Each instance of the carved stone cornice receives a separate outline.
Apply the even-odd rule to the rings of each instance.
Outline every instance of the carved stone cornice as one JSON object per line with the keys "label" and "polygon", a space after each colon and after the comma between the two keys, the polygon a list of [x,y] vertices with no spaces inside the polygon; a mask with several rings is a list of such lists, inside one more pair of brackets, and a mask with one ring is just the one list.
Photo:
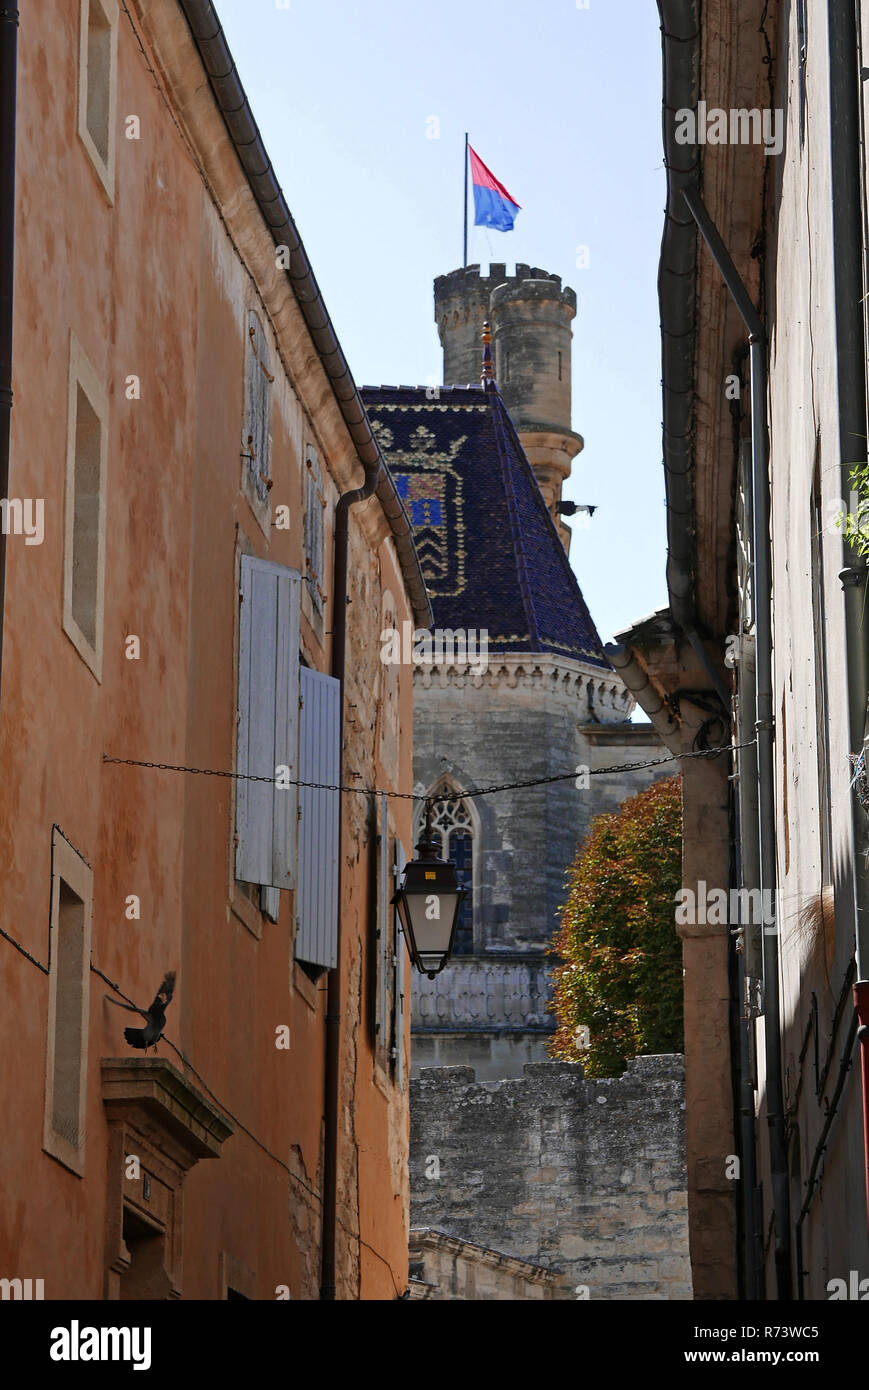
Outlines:
{"label": "carved stone cornice", "polygon": [[576,703],[579,707],[576,716],[585,722],[620,723],[629,721],[635,702],[616,672],[566,657],[543,653],[490,655],[488,667],[483,673],[478,670],[479,662],[454,660],[440,664],[417,665],[414,670],[414,687],[416,691],[453,688],[532,689]]}

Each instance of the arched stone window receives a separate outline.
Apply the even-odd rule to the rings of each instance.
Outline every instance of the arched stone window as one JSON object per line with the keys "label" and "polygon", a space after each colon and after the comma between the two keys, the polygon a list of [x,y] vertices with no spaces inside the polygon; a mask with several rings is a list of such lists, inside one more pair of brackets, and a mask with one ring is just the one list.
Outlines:
{"label": "arched stone window", "polygon": [[459,881],[467,890],[468,896],[462,905],[454,941],[453,955],[473,954],[474,948],[474,826],[469,808],[459,795],[450,795],[451,788],[443,788],[445,799],[434,803],[432,818],[432,830],[442,858],[455,864]]}

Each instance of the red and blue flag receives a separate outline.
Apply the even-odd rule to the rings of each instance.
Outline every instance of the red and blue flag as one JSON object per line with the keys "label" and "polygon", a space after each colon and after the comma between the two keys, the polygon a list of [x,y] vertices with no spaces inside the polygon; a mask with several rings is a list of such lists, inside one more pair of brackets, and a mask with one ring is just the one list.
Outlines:
{"label": "red and blue flag", "polygon": [[470,157],[475,211],[474,223],[502,231],[512,230],[520,206],[491,172],[469,144],[468,149]]}

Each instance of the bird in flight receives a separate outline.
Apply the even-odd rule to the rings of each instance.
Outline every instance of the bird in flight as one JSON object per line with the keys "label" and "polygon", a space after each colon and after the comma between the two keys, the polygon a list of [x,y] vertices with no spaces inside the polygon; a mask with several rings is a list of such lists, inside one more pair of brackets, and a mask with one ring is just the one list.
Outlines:
{"label": "bird in flight", "polygon": [[109,995],[104,997],[117,1006],[139,1014],[147,1021],[144,1028],[127,1027],[124,1031],[125,1040],[133,1048],[145,1050],[153,1044],[156,1053],[156,1045],[162,1036],[166,1020],[165,1010],[173,996],[176,976],[175,971],[170,971],[166,975],[149,1009],[145,1011],[133,1005],[123,1004]]}

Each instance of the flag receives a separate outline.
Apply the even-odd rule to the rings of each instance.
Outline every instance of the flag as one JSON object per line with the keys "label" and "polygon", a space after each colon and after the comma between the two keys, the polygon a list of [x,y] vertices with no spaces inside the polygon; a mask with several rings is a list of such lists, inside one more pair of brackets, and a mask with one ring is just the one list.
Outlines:
{"label": "flag", "polygon": [[485,165],[469,144],[468,149],[470,155],[475,211],[474,224],[485,226],[502,231],[512,230],[520,206]]}

